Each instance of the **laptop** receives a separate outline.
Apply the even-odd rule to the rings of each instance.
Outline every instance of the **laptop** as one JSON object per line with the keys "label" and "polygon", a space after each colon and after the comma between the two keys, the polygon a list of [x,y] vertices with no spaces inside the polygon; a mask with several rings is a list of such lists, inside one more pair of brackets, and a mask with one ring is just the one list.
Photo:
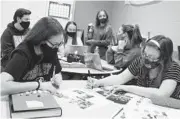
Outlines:
{"label": "laptop", "polygon": [[69,54],[74,54],[84,56],[84,54],[88,52],[88,46],[84,46],[74,45],[67,45],[65,48],[65,52],[66,56]]}
{"label": "laptop", "polygon": [[61,108],[60,107],[54,98],[50,93],[45,93],[46,92],[42,93],[38,93],[26,95],[25,93],[21,94],[14,94],[9,96],[9,99],[11,115],[12,118],[33,118],[48,117],[52,117],[61,116],[62,112]]}

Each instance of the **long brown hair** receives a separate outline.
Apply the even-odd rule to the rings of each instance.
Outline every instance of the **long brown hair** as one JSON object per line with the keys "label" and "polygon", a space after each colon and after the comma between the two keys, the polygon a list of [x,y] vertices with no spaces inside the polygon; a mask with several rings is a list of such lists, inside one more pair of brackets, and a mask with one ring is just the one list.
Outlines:
{"label": "long brown hair", "polygon": [[65,41],[64,41],[66,45],[68,39],[67,30],[68,26],[71,24],[75,25],[76,27],[76,33],[74,37],[71,39],[73,39],[72,43],[73,45],[77,45],[77,25],[74,21],[70,21],[66,24],[65,29]]}

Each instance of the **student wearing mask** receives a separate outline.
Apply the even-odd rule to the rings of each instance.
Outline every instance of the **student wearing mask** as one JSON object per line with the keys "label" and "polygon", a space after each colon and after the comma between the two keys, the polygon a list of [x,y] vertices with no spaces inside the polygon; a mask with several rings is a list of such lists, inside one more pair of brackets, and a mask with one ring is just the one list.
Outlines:
{"label": "student wearing mask", "polygon": [[127,68],[127,67],[136,57],[140,56],[141,52],[140,47],[140,45],[143,40],[142,36],[141,35],[140,30],[138,26],[139,25],[132,26],[134,25],[122,25],[120,33],[117,36],[118,45],[116,46],[109,47],[106,53],[106,61],[110,64],[114,65],[115,67],[119,69],[119,68],[123,68],[123,69]]}
{"label": "student wearing mask", "polygon": [[16,48],[19,43],[23,41],[24,37],[27,33],[29,29],[30,21],[30,17],[31,11],[23,8],[18,8],[15,13],[13,18],[13,22],[8,24],[7,27],[3,33],[1,37],[1,62],[2,68],[5,68],[6,64],[7,64],[10,57],[11,52]]}
{"label": "student wearing mask", "polygon": [[[107,50],[109,45],[112,43],[114,36],[113,37],[113,32],[111,27],[108,23],[109,19],[108,21],[108,15],[106,11],[105,10],[101,10],[97,13],[96,18],[96,23],[94,29],[94,31],[92,39],[87,40],[86,43],[86,44],[90,46],[90,52],[92,52],[92,54],[97,47],[98,47],[99,51],[100,58],[105,60],[106,59],[105,56]],[[88,33],[87,35],[89,36]]]}
{"label": "student wearing mask", "polygon": [[[123,90],[132,93],[149,98],[150,98],[154,95],[168,97],[177,98],[175,99],[180,99],[180,67],[176,62],[172,60],[173,46],[171,39],[166,37],[162,35],[157,35],[148,40],[145,44],[144,48],[142,49],[142,53],[140,57],[136,58],[122,73],[118,75],[110,76],[100,80],[89,78],[88,85],[89,86],[101,86],[114,85],[118,85],[115,89],[115,91]],[[122,85],[129,81],[133,79],[135,77],[137,77],[137,85]]]}
{"label": "student wearing mask", "polygon": [[56,92],[56,88],[58,88],[62,79],[61,72],[61,68],[57,55],[57,51],[59,47],[60,46],[64,44],[64,32],[62,27],[60,23],[56,20],[50,17],[45,17],[40,19],[28,33],[22,43],[18,45],[18,47],[13,51],[11,55],[10,60],[4,70],[0,75],[2,80],[1,81],[2,85],[1,92],[2,95],[19,93],[34,90],[45,90],[54,93]]}
{"label": "student wearing mask", "polygon": [[70,21],[66,24],[65,29],[65,46],[70,45],[81,45],[82,47],[83,44],[81,40],[77,40],[77,26],[75,22],[71,21]]}

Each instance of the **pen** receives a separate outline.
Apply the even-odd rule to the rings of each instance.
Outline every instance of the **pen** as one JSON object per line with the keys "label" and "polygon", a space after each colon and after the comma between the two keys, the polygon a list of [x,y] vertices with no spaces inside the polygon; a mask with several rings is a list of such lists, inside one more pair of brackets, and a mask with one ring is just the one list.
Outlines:
{"label": "pen", "polygon": [[88,70],[88,75],[90,78],[90,70]]}
{"label": "pen", "polygon": [[[91,76],[90,71],[89,69],[88,71],[88,76],[90,77]],[[93,85],[91,85],[91,89],[93,89]],[[92,81],[91,83],[93,83]]]}
{"label": "pen", "polygon": [[122,108],[111,118],[113,119],[124,109]]}
{"label": "pen", "polygon": [[57,85],[53,78],[54,78],[56,69],[56,66],[54,66],[52,78],[52,84],[57,90],[59,87],[59,85]]}

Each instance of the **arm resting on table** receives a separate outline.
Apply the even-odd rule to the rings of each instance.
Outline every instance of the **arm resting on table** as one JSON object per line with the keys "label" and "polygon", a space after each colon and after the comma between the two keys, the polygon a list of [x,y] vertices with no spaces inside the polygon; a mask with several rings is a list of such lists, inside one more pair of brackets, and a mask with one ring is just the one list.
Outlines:
{"label": "arm resting on table", "polygon": [[24,92],[32,90],[34,90],[38,87],[38,83],[36,82],[28,82],[24,83],[23,81],[23,83],[19,82],[15,82],[13,77],[8,73],[4,72],[3,71],[0,75],[1,75],[1,87],[2,85],[1,91],[1,95],[6,95],[18,93]]}

